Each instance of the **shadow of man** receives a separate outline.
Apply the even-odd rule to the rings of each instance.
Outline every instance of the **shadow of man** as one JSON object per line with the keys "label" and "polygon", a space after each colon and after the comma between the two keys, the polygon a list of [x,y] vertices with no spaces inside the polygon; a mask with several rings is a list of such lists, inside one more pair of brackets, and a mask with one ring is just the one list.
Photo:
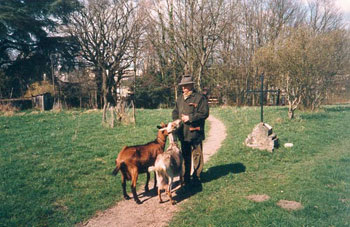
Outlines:
{"label": "shadow of man", "polygon": [[203,189],[202,184],[208,182],[212,181],[229,174],[230,173],[237,174],[245,172],[246,168],[242,163],[229,163],[231,164],[226,164],[212,167],[208,169],[208,171],[202,173],[201,176],[201,181],[200,183],[196,185],[191,187],[191,189],[186,191],[182,190],[176,192],[176,196],[174,198],[175,201],[180,202],[202,191]]}
{"label": "shadow of man", "polygon": [[231,163],[227,164],[216,166],[209,168],[205,173],[204,171],[201,175],[201,182],[204,183],[212,181],[224,176],[228,175],[230,173],[237,174],[245,172],[246,168],[244,164],[240,163]]}
{"label": "shadow of man", "polygon": [[192,186],[189,189],[185,190],[182,188],[176,191],[176,195],[172,198],[178,203],[198,193],[202,191],[203,187],[202,188],[202,183],[199,183],[199,184]]}

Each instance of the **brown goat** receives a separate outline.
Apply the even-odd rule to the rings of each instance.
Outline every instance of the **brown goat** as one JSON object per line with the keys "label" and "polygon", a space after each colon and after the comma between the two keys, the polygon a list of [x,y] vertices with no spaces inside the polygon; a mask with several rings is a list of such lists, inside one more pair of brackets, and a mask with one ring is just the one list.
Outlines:
{"label": "brown goat", "polygon": [[[164,152],[166,141],[169,132],[169,127],[163,123],[162,123],[158,130],[157,137],[155,140],[144,145],[128,146],[123,147],[118,156],[116,160],[116,167],[113,172],[114,175],[116,175],[120,169],[121,173],[121,178],[124,198],[128,200],[130,198],[126,192],[126,180],[131,180],[131,189],[134,199],[136,203],[141,204],[136,192],[136,185],[139,173],[147,173],[147,178],[145,187],[145,191],[149,191],[148,185],[150,177],[150,173],[148,171],[148,167],[153,166],[157,156],[158,155]],[[154,188],[156,188],[156,178],[155,176]],[[174,128],[179,126],[174,124]]]}

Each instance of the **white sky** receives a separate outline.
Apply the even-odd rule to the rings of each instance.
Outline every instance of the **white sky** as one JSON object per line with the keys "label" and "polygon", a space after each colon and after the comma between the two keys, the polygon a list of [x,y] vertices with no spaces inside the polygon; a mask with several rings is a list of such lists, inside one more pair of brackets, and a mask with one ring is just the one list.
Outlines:
{"label": "white sky", "polygon": [[[343,14],[344,16],[344,18],[347,24],[350,26],[350,0],[333,0],[335,4],[336,8],[337,6]],[[301,1],[305,3],[309,1],[307,0],[303,0]]]}
{"label": "white sky", "polygon": [[[336,6],[339,7],[342,12],[346,13],[350,13],[350,0],[333,0]],[[302,2],[306,3],[309,1],[307,0],[301,0]]]}
{"label": "white sky", "polygon": [[350,0],[336,0],[336,4],[342,11],[346,13],[350,13]]}
{"label": "white sky", "polygon": [[340,9],[344,14],[344,18],[347,24],[350,25],[350,0],[336,0],[336,6],[340,8]]}

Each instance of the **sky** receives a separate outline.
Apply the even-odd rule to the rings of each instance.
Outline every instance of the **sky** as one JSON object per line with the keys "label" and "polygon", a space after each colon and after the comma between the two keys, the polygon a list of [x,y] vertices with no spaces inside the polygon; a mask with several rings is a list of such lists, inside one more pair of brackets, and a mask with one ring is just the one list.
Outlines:
{"label": "sky", "polygon": [[[331,0],[334,1],[335,6],[340,9],[340,10],[343,14],[345,22],[348,26],[349,28],[350,26],[350,0]],[[305,3],[306,3],[309,1],[307,0],[301,0]]]}
{"label": "sky", "polygon": [[346,20],[350,23],[350,0],[336,0],[336,7],[337,5],[344,14]]}
{"label": "sky", "polygon": [[335,0],[335,3],[338,8],[339,6],[339,8],[344,15],[344,18],[346,23],[350,28],[350,0]]}
{"label": "sky", "polygon": [[336,5],[346,12],[350,13],[350,0],[336,0]]}

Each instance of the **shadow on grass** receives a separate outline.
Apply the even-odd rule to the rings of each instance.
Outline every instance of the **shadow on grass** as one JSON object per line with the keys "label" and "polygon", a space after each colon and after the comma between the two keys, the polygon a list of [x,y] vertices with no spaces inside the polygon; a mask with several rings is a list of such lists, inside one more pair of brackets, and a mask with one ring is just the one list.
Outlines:
{"label": "shadow on grass", "polygon": [[349,105],[345,105],[343,106],[337,106],[325,108],[323,109],[327,112],[341,112],[350,111],[350,107]]}
{"label": "shadow on grass", "polygon": [[[226,175],[231,174],[229,173],[237,174],[245,172],[246,168],[244,164],[240,163],[229,163],[231,164],[226,164],[212,167],[208,169],[208,171],[201,173],[201,183],[196,185],[192,186],[186,190],[180,187],[180,182],[176,180],[173,184],[173,198],[177,204],[188,198],[202,191],[203,189],[202,184],[210,181],[215,180]],[[139,194],[139,198],[144,202],[148,200],[157,195],[157,191],[153,189],[148,192],[143,192]],[[163,190],[162,194],[163,202],[169,202],[169,198]]]}
{"label": "shadow on grass", "polygon": [[300,114],[300,118],[306,120],[325,120],[331,118],[331,116],[329,114],[325,113],[318,113],[314,112],[316,113],[309,112],[308,114]]}
{"label": "shadow on grass", "polygon": [[201,176],[201,181],[204,183],[212,181],[229,174],[229,173],[238,174],[244,172],[245,172],[246,168],[244,164],[240,163],[229,163],[231,164],[226,164],[212,167],[208,169],[208,171],[202,173]]}
{"label": "shadow on grass", "polygon": [[[180,181],[178,180],[173,183],[172,192],[173,200],[177,203],[179,203],[186,199],[187,199],[196,194],[202,191],[202,185],[201,183],[197,185],[193,186],[190,187],[186,189],[182,187],[180,187]],[[138,194],[139,199],[143,202],[142,203],[146,202],[146,201],[151,199],[156,196],[158,200],[158,194],[157,190],[152,189],[152,190]],[[163,203],[171,202],[165,190],[162,190],[161,196],[162,194]]]}
{"label": "shadow on grass", "polygon": [[326,119],[334,117],[330,115],[327,113],[338,112],[346,112],[350,111],[350,106],[332,106],[334,107],[329,107],[323,108],[324,112],[325,113],[315,112],[305,112],[308,114],[302,114],[300,115],[302,119],[309,120],[321,120]]}

